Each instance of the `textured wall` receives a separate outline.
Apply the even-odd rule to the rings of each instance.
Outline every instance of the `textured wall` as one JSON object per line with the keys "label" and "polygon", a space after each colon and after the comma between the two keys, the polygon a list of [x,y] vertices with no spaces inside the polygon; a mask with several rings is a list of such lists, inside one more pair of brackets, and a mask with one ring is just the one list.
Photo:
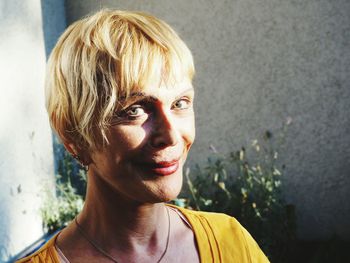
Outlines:
{"label": "textured wall", "polygon": [[1,187],[0,196],[0,262],[3,262],[42,236],[42,223],[39,210],[44,192],[49,189],[53,189],[53,164],[51,140],[51,134],[45,111],[43,89],[45,65],[45,55],[42,26],[40,0],[8,0],[0,2],[0,114],[0,183]]}
{"label": "textured wall", "polygon": [[249,0],[213,1],[187,0],[171,1],[140,0],[106,1],[68,1],[66,7],[68,23],[77,19],[102,7],[147,11],[164,19],[175,28],[193,51],[197,72],[195,83],[197,100],[196,104],[197,116],[197,140],[193,148],[189,163],[202,162],[209,156],[209,145],[213,144],[220,152],[229,152],[249,143],[266,129],[274,132],[282,126],[288,116],[293,119],[285,143],[281,149],[280,155],[286,166],[284,181],[285,193],[289,202],[296,204],[299,228],[299,236],[307,239],[318,238],[326,238],[335,234],[350,240],[350,123],[348,106],[350,101],[350,2],[346,0],[273,0],[257,1]]}

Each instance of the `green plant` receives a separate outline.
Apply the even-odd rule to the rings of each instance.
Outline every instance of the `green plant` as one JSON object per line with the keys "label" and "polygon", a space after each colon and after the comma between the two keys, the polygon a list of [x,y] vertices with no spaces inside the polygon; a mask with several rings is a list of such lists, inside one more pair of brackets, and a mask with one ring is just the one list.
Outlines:
{"label": "green plant", "polygon": [[[225,156],[218,154],[214,148],[214,154],[203,168],[198,165],[193,170],[187,169],[185,173],[188,191],[181,194],[182,198],[172,201],[177,205],[199,210],[225,213],[235,217],[246,227],[273,262],[287,262],[287,258],[294,244],[295,234],[295,225],[294,206],[286,204],[283,198],[281,188],[281,180],[283,169],[279,169],[277,147],[284,142],[285,126],[279,136],[274,136],[268,130],[259,140],[254,140],[251,146],[247,149],[243,147],[238,151],[233,152]],[[43,207],[42,212],[44,227],[47,231],[52,232],[65,226],[73,219],[82,208],[84,200],[86,181],[86,175],[85,171],[78,169],[74,161],[67,152],[63,152],[58,168],[59,173],[63,175],[57,177],[57,188],[56,195],[49,195]]]}
{"label": "green plant", "polygon": [[216,152],[215,157],[209,158],[204,168],[197,165],[193,171],[188,169],[185,173],[189,193],[183,193],[182,196],[186,201],[187,206],[191,207],[197,210],[201,210],[226,213],[237,218],[249,231],[273,262],[286,262],[289,250],[293,245],[295,237],[295,229],[294,206],[287,205],[283,198],[281,190],[281,178],[283,169],[279,169],[277,164],[278,154],[274,147],[274,143],[279,140],[283,141],[284,133],[273,139],[272,132],[266,131],[260,143],[258,140],[254,140],[249,150],[242,147],[239,151],[233,152],[226,156],[221,156]]}
{"label": "green plant", "polygon": [[[58,171],[62,173],[56,177],[56,193],[48,192],[41,211],[43,222],[43,226],[46,232],[52,233],[68,225],[69,222],[74,219],[77,214],[81,211],[84,202],[85,190],[79,192],[78,189],[85,189],[86,185],[86,172],[78,167],[68,152],[64,152],[62,156],[64,157],[59,161]],[[73,182],[72,178],[79,178]]]}

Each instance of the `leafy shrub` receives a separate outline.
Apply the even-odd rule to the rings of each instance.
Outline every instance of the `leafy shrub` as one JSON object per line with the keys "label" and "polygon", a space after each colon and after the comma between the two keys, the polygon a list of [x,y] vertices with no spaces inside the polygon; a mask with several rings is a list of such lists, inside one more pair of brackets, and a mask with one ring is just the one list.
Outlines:
{"label": "leafy shrub", "polygon": [[[225,156],[221,155],[213,148],[214,153],[203,168],[198,165],[193,170],[187,169],[185,173],[188,191],[183,191],[180,198],[173,200],[175,204],[192,209],[216,212],[222,212],[235,217],[254,237],[272,262],[287,262],[287,258],[294,244],[295,234],[295,225],[294,206],[285,204],[281,191],[281,178],[283,170],[277,166],[278,153],[275,149],[275,144],[280,145],[284,139],[285,129],[275,138],[268,130],[260,140],[254,140],[252,144],[248,149],[242,148]],[[75,162],[67,152],[63,152],[57,171],[62,175],[57,177],[57,189],[56,196],[49,195],[42,209],[44,227],[47,231],[52,232],[64,227],[79,213],[83,206],[86,182],[86,173],[78,168]]]}
{"label": "leafy shrub", "polygon": [[[86,172],[79,167],[67,151],[62,152],[62,158],[59,162],[58,169],[59,174],[56,178],[56,193],[54,194],[48,191],[46,199],[41,210],[44,230],[50,233],[54,232],[68,225],[82,209],[84,202],[85,191],[77,191],[82,188],[85,189],[86,185]],[[77,182],[76,178],[80,179]]]}
{"label": "leafy shrub", "polygon": [[[248,151],[243,146],[241,150],[231,153],[226,156],[220,156],[215,150],[215,157],[210,157],[204,167],[197,166],[193,171],[188,169],[185,173],[189,194],[183,193],[181,201],[187,206],[197,210],[200,210],[225,213],[235,217],[252,235],[257,241],[264,251],[270,258],[272,262],[286,262],[289,252],[292,248],[294,243],[296,230],[295,225],[294,206],[286,204],[282,197],[281,188],[281,183],[282,169],[278,169],[277,165],[278,153],[273,148],[272,133],[267,131],[264,135],[260,143],[255,139]],[[279,139],[283,139],[284,134],[280,134]]]}

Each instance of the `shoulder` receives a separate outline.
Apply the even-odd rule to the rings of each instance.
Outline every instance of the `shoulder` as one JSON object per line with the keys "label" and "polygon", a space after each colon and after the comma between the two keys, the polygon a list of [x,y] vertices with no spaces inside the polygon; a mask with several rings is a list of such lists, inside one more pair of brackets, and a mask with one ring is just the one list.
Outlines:
{"label": "shoulder", "polygon": [[191,223],[197,225],[198,223],[202,227],[209,227],[216,234],[220,235],[216,237],[228,238],[226,237],[232,235],[239,236],[244,236],[246,231],[244,228],[235,218],[222,213],[207,212],[201,211],[196,211],[182,208],[178,208],[187,218],[191,220]]}
{"label": "shoulder", "polygon": [[54,236],[45,244],[38,250],[32,254],[28,256],[17,261],[15,262],[18,263],[25,263],[29,262],[42,263],[59,263],[60,261],[58,257],[57,251],[55,247],[55,241],[58,235],[57,233],[55,236]]}
{"label": "shoulder", "polygon": [[212,250],[217,250],[220,257],[223,258],[235,259],[239,262],[269,262],[268,260],[256,242],[250,234],[235,218],[222,213],[217,213],[196,211],[180,208],[178,208],[190,222],[196,235],[201,239],[196,241],[199,243],[206,239],[209,242]]}

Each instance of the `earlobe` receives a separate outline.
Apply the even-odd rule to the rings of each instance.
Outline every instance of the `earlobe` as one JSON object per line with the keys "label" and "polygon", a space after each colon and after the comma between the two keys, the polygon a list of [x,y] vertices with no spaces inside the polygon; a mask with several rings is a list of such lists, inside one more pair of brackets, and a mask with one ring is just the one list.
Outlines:
{"label": "earlobe", "polygon": [[63,142],[65,148],[73,157],[78,155],[78,151],[74,144],[66,142]]}
{"label": "earlobe", "polygon": [[85,168],[86,167],[91,163],[91,159],[89,154],[86,151],[79,149],[73,144],[69,142],[63,142],[64,146],[66,149],[72,156],[75,159],[79,162],[81,166]]}

